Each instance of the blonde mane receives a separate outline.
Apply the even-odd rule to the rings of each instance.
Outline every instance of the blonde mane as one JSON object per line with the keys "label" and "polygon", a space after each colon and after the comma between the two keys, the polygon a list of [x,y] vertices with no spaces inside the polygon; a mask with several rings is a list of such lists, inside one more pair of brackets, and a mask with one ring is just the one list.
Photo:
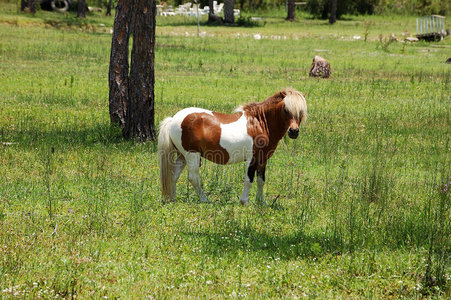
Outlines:
{"label": "blonde mane", "polygon": [[296,90],[292,88],[286,88],[276,93],[271,97],[262,102],[258,103],[250,103],[238,106],[233,112],[247,112],[251,114],[255,115],[263,113],[264,107],[269,103],[275,103],[283,101],[285,109],[294,117],[299,118],[300,122],[305,122],[307,118],[307,106],[305,98],[303,94]]}
{"label": "blonde mane", "polygon": [[288,88],[283,91],[286,95],[283,100],[285,105],[285,109],[292,115],[299,118],[301,122],[305,122],[307,118],[307,106],[305,98],[300,92],[296,90],[291,88]]}

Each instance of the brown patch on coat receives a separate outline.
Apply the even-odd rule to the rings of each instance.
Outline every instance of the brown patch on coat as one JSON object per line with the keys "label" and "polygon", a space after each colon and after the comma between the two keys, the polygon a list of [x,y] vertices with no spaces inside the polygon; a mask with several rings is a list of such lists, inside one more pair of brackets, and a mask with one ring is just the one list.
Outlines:
{"label": "brown patch on coat", "polygon": [[215,112],[212,112],[213,114],[216,118],[221,124],[228,124],[232,123],[236,121],[241,117],[243,113],[242,112],[238,112],[234,114],[227,114]]}
{"label": "brown patch on coat", "polygon": [[218,164],[226,164],[229,159],[229,154],[226,149],[220,145],[221,129],[220,124],[228,124],[238,120],[242,116],[241,112],[234,114],[225,114],[213,112],[213,116],[207,113],[193,113],[186,116],[181,125],[182,131],[182,146],[186,151],[199,152],[205,158]]}

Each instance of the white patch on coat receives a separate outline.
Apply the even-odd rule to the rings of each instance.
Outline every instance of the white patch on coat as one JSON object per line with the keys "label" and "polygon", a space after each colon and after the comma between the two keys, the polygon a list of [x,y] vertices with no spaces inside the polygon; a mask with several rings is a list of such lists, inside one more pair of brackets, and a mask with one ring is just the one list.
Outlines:
{"label": "white patch on coat", "polygon": [[234,111],[235,113],[240,112],[244,112],[244,106],[243,105],[239,105]]}
{"label": "white patch on coat", "polygon": [[236,121],[228,124],[220,124],[221,130],[220,145],[229,153],[229,157],[228,164],[235,163],[243,161],[248,160],[252,157],[252,153],[253,141],[252,137],[248,135],[247,130],[247,119],[244,114]]}

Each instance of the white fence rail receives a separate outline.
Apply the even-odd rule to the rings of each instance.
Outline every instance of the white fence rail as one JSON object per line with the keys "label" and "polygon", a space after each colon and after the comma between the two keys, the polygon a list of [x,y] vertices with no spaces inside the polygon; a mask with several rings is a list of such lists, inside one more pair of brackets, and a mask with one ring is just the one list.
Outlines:
{"label": "white fence rail", "polygon": [[442,16],[436,15],[428,16],[417,18],[416,20],[417,38],[438,38],[442,39],[446,34],[445,22],[446,18]]}

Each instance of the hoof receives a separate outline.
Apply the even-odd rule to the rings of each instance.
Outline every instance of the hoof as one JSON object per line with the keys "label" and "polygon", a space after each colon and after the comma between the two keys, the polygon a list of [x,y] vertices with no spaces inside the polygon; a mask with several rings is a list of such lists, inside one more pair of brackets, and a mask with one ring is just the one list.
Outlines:
{"label": "hoof", "polygon": [[261,206],[266,206],[266,202],[263,197],[257,197],[256,199],[256,203]]}
{"label": "hoof", "polygon": [[247,200],[240,200],[240,204],[244,206],[245,206],[249,205],[249,201]]}

